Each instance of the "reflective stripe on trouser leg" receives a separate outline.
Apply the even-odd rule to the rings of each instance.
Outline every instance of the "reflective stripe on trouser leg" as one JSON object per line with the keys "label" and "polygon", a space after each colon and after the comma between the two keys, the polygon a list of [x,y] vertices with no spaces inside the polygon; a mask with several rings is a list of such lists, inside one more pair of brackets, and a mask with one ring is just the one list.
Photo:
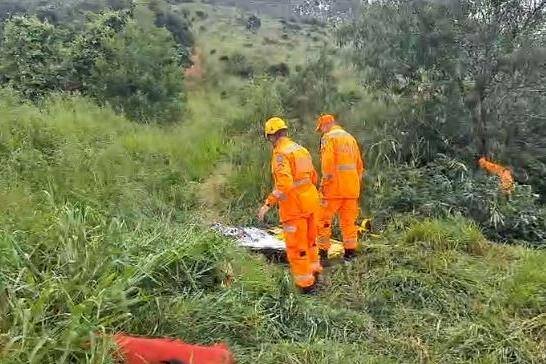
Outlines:
{"label": "reflective stripe on trouser leg", "polygon": [[344,199],[342,202],[341,207],[339,211],[340,215],[340,222],[344,245],[344,249],[356,249],[357,247],[358,229],[356,225],[356,221],[359,213],[358,200],[356,199]]}
{"label": "reflective stripe on trouser leg", "polygon": [[330,242],[332,230],[331,231],[332,221],[334,216],[337,212],[339,208],[340,204],[340,200],[325,200],[321,207],[318,225],[318,236],[317,240],[318,248],[322,250],[329,250],[331,246],[331,242]]}
{"label": "reflective stripe on trouser leg", "polygon": [[311,214],[307,219],[307,240],[309,251],[309,256],[311,267],[314,273],[320,273],[324,270],[320,264],[320,261],[318,251],[317,238],[318,226],[318,222],[316,214]]}
{"label": "reflective stripe on trouser leg", "polygon": [[309,250],[307,240],[307,220],[304,218],[287,221],[283,225],[287,256],[292,274],[296,285],[303,288],[311,286],[315,281],[309,257]]}

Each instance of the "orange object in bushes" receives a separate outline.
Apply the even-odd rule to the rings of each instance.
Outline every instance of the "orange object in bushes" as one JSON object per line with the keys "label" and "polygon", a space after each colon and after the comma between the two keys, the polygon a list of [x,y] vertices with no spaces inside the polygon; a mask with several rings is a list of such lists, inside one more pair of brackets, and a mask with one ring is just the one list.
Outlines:
{"label": "orange object in bushes", "polygon": [[500,180],[501,189],[503,193],[508,194],[512,193],[515,187],[515,183],[512,171],[508,168],[498,164],[490,161],[485,158],[487,157],[481,157],[478,161],[478,165],[487,172],[498,176]]}
{"label": "orange object in bushes", "polygon": [[122,359],[124,364],[227,364],[234,364],[235,362],[232,354],[226,346],[222,344],[218,344],[211,346],[203,346],[187,344],[179,340],[169,339],[159,339],[132,337],[120,334],[116,334],[114,339],[118,347],[118,356]]}

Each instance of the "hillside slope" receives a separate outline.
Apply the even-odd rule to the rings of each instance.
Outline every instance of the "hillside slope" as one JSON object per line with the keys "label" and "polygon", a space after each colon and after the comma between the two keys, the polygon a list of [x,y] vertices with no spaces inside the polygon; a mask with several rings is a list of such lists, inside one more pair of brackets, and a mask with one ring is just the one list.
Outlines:
{"label": "hillside slope", "polygon": [[[269,151],[260,134],[264,117],[285,111],[275,89],[275,78],[248,78],[241,70],[250,65],[257,76],[274,64],[286,63],[292,72],[323,49],[321,39],[327,39],[327,34],[316,34],[312,25],[302,25],[284,40],[286,24],[267,18],[257,36],[246,31],[244,18],[231,8],[212,8],[198,4],[184,4],[195,19],[197,46],[201,51],[203,72],[188,81],[188,108],[185,119],[178,124],[163,126],[137,124],[79,97],[53,97],[40,108],[22,103],[8,90],[0,94],[0,154],[3,159],[0,182],[0,363],[112,363],[112,345],[107,335],[119,331],[140,335],[177,337],[192,343],[228,342],[240,363],[384,363],[388,362],[481,363],[540,363],[546,360],[546,251],[491,243],[474,223],[457,215],[433,220],[395,214],[379,238],[364,240],[362,254],[352,265],[330,268],[319,296],[303,297],[294,290],[287,269],[235,247],[234,243],[209,231],[207,223],[220,218],[230,222],[255,223],[254,211],[269,187],[267,162]],[[294,120],[296,138],[317,142],[304,120]],[[335,70],[342,91],[354,91],[354,84],[342,69]],[[228,62],[239,52],[238,62]]]}

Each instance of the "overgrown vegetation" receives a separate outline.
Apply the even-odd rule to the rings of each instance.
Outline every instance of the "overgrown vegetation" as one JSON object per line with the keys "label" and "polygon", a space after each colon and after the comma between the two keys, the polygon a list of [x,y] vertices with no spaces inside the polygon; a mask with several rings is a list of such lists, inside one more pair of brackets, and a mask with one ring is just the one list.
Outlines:
{"label": "overgrown vegetation", "polygon": [[416,160],[421,164],[436,159],[437,152],[462,157],[468,161],[474,154],[491,155],[514,166],[522,181],[531,182],[544,198],[545,145],[544,141],[545,104],[544,100],[546,69],[544,46],[545,2],[532,0],[514,1],[442,1],[383,1],[364,6],[359,20],[339,31],[339,40],[353,49],[353,61],[363,72],[366,85],[398,106],[400,112],[392,126],[390,137],[401,146],[395,156],[404,161]]}
{"label": "overgrown vegetation", "polygon": [[[116,110],[124,113],[132,119],[142,121],[179,121],[183,110],[183,88],[182,67],[189,64],[189,48],[193,41],[185,19],[165,9],[167,5],[158,0],[146,5],[104,4],[76,1],[56,7],[46,7],[55,14],[55,22],[39,16],[41,7],[34,8],[27,4],[25,15],[13,15],[6,20],[1,40],[0,81],[18,91],[23,97],[39,102],[43,97],[56,92],[77,92],[94,97],[101,104],[109,104]],[[84,18],[64,19],[64,11],[86,11]]]}
{"label": "overgrown vegetation", "polygon": [[[546,255],[543,250],[546,231],[541,180],[541,134],[531,132],[544,113],[541,93],[529,98],[524,88],[542,86],[524,81],[517,97],[504,97],[503,109],[522,108],[512,145],[491,130],[511,117],[488,107],[488,150],[529,175],[509,198],[500,193],[497,180],[476,169],[471,160],[477,146],[466,147],[476,135],[464,97],[450,87],[453,74],[441,69],[434,48],[453,43],[452,37],[433,42],[432,35],[467,33],[447,25],[454,9],[427,2],[379,2],[363,8],[362,19],[342,33],[347,46],[335,49],[332,43],[308,46],[306,33],[319,36],[308,23],[287,30],[285,24],[264,16],[253,33],[230,10],[193,3],[171,6],[160,0],[132,8],[112,1],[78,1],[62,3],[90,13],[75,12],[45,22],[37,12],[38,2],[20,2],[21,9],[6,17],[3,39],[0,66],[4,88],[0,92],[0,207],[0,363],[113,362],[110,334],[121,331],[137,335],[176,337],[194,343],[228,342],[240,363],[344,363],[429,362],[539,363],[546,361]],[[314,131],[314,116],[323,111],[337,112],[343,124],[360,140],[366,152],[367,170],[363,215],[373,216],[377,237],[365,237],[360,257],[351,265],[329,268],[319,296],[308,298],[295,293],[287,270],[236,247],[234,243],[208,231],[208,222],[255,224],[255,210],[270,189],[269,150],[262,136],[263,121],[273,114],[287,117],[293,137],[317,154],[319,137]],[[396,34],[407,47],[387,59],[417,67],[409,73],[375,63],[373,57],[354,64],[348,53],[361,61],[364,42],[367,52],[379,46],[376,37]],[[195,20],[198,75],[184,86],[182,69],[188,64],[183,51],[192,45],[185,18]],[[425,56],[403,37],[418,34],[431,41]],[[403,90],[371,80],[392,69],[389,80],[409,80]],[[373,14],[390,19],[379,27],[362,28]],[[535,77],[544,77],[538,63],[525,63]],[[179,121],[164,125],[136,123],[132,121]],[[527,153],[534,159],[529,164],[516,162]],[[487,87],[487,104],[498,97]],[[542,32],[529,34],[543,43]],[[447,115],[444,121],[434,119],[434,115]],[[407,22],[410,32],[398,31]],[[391,43],[378,47],[387,53]],[[282,63],[282,72],[270,72]]]}

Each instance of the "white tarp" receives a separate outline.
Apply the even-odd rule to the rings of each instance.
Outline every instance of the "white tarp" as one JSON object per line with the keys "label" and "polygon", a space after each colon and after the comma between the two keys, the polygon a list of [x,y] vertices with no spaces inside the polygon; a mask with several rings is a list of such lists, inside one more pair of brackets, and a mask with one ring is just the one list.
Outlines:
{"label": "white tarp", "polygon": [[285,250],[285,243],[281,240],[272,235],[266,231],[261,229],[250,227],[235,227],[227,226],[217,223],[212,226],[212,229],[225,236],[233,238],[237,241],[238,245],[252,249],[261,250],[265,249],[280,250]]}

